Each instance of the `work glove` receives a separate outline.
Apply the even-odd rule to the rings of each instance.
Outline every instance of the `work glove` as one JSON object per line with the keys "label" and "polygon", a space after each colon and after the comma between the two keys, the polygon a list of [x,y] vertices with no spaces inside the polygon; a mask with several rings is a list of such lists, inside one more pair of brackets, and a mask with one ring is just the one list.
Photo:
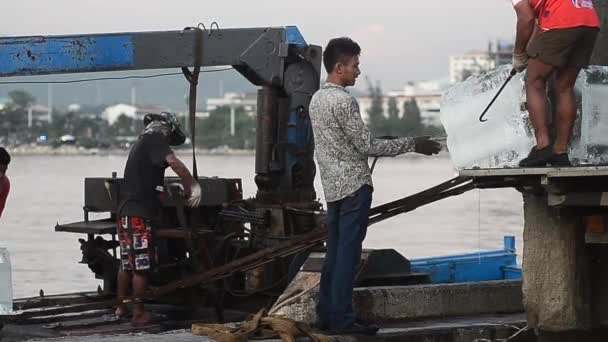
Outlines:
{"label": "work glove", "polygon": [[441,149],[441,144],[435,141],[431,140],[427,135],[423,137],[419,137],[415,138],[415,152],[426,155],[431,155],[439,153]]}
{"label": "work glove", "polygon": [[196,180],[192,185],[190,191],[190,195],[186,200],[186,205],[191,208],[195,208],[199,206],[201,202],[202,190],[199,183]]}
{"label": "work glove", "polygon": [[515,53],[514,51],[513,56],[513,69],[517,71],[517,72],[521,72],[526,69],[528,62],[528,56],[526,52],[520,53]]}

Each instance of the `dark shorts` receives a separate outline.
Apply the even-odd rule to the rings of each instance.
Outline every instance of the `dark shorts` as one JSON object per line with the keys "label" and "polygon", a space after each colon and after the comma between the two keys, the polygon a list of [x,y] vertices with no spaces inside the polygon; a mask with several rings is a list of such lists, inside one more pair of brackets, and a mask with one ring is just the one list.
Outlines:
{"label": "dark shorts", "polygon": [[573,27],[575,28],[559,29],[539,32],[532,40],[528,47],[527,53],[532,58],[536,58],[545,63],[559,68],[564,67],[586,68],[589,64],[598,34],[599,29],[588,27]]}
{"label": "dark shorts", "polygon": [[156,264],[157,258],[156,248],[153,242],[153,228],[151,222],[140,217],[131,216],[131,217],[124,216],[118,220],[117,229],[117,233],[120,245],[120,250],[121,270],[126,271],[133,271],[144,272],[153,270]]}

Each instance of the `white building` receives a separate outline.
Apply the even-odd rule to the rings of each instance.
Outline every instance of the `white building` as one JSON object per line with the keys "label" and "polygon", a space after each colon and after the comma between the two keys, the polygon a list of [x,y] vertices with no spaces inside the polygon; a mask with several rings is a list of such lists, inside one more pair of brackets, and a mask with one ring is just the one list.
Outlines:
{"label": "white building", "polygon": [[[403,107],[404,103],[415,98],[420,109],[423,124],[430,125],[441,126],[439,115],[440,102],[442,93],[451,83],[446,79],[432,81],[422,82],[416,84],[410,83],[400,90],[388,92],[383,100],[384,111],[387,113],[389,97],[395,97],[397,101],[397,107],[402,116]],[[221,107],[228,107],[232,109],[242,107],[244,108],[248,115],[254,116],[257,112],[257,95],[254,93],[249,94],[237,93],[226,93],[222,98],[208,98],[206,104],[206,110],[209,112]],[[368,96],[357,97],[363,119],[368,123],[368,111],[371,106],[371,98]]]}
{"label": "white building", "polygon": [[11,99],[2,97],[0,97],[0,110],[2,110],[6,108],[12,103]]}
{"label": "white building", "polygon": [[68,112],[72,112],[76,113],[80,111],[82,107],[80,104],[74,103],[69,105],[68,104],[67,110]]}
{"label": "white building", "polygon": [[[26,108],[27,115],[27,119],[28,127],[31,127],[41,122],[52,123],[51,111],[48,107],[35,103]],[[12,100],[8,98],[0,98],[0,111],[14,106]]]}
{"label": "white building", "polygon": [[127,104],[118,104],[107,107],[102,113],[102,118],[108,121],[111,126],[122,115],[124,115],[135,120],[142,120],[145,115],[149,113],[160,113],[164,111],[170,111],[167,107],[151,105],[139,106],[134,106]]}
{"label": "white building", "polygon": [[507,64],[511,64],[513,55],[514,43],[512,40],[497,39],[493,45],[490,41],[488,48],[490,53],[490,55],[494,58],[496,67]]}
{"label": "white building", "polygon": [[256,114],[257,110],[257,95],[254,93],[247,93],[249,94],[230,92],[226,92],[223,97],[219,98],[208,98],[206,104],[206,110],[209,112],[221,107],[225,107],[236,108],[242,107],[248,115],[252,116]]}
{"label": "white building", "polygon": [[[403,115],[403,111],[404,103],[415,99],[420,110],[422,121],[426,126],[442,126],[439,117],[441,97],[443,92],[450,84],[448,80],[444,79],[445,80],[428,81],[415,84],[410,82],[401,90],[391,91],[386,94],[383,99],[383,109],[386,116],[388,113],[388,102],[391,97],[395,98],[400,117]],[[371,97],[367,96],[361,96],[357,98],[362,116],[365,122],[369,122],[368,112],[371,107],[372,101]]]}
{"label": "white building", "polygon": [[237,108],[243,108],[245,112],[248,116],[255,116],[257,113],[257,95],[253,93],[246,94],[242,93],[227,92],[222,98],[207,98],[206,108],[209,113],[217,108],[226,107],[230,108],[230,135],[234,136],[236,132],[235,122],[236,124],[236,112]]}
{"label": "white building", "polygon": [[496,64],[496,58],[490,51],[471,51],[461,55],[456,55],[450,56],[449,66],[450,80],[453,83],[464,81],[467,78],[472,75],[477,75],[481,73],[495,68]]}
{"label": "white building", "polygon": [[34,125],[38,122],[42,122],[51,123],[52,121],[51,112],[48,107],[38,104],[34,104],[27,108],[28,120],[28,127],[32,127]]}
{"label": "white building", "polygon": [[102,113],[102,118],[109,122],[110,125],[114,124],[121,115],[124,115],[132,119],[136,119],[136,111],[137,113],[136,107],[126,104],[118,104],[107,107]]}

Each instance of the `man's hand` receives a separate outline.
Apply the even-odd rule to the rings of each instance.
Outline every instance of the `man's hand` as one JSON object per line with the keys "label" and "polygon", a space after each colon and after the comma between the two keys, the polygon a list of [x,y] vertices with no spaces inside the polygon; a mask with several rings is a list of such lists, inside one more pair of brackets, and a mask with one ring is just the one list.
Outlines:
{"label": "man's hand", "polygon": [[528,62],[528,56],[526,52],[518,53],[514,52],[513,55],[513,69],[517,71],[517,72],[521,72],[526,69]]}
{"label": "man's hand", "polygon": [[201,201],[201,193],[202,191],[200,186],[198,182],[195,181],[192,185],[190,189],[190,194],[188,198],[186,200],[186,205],[191,208],[195,208],[199,206]]}
{"label": "man's hand", "polygon": [[184,194],[186,201],[186,206],[193,208],[199,206],[201,201],[201,190],[200,186],[197,181],[193,177],[188,170],[181,160],[176,157],[174,153],[171,153],[166,156],[165,161],[177,175],[181,178],[183,186]]}
{"label": "man's hand", "polygon": [[427,136],[423,137],[419,137],[415,138],[415,152],[426,155],[430,155],[437,154],[441,149],[441,144],[437,142],[432,140]]}

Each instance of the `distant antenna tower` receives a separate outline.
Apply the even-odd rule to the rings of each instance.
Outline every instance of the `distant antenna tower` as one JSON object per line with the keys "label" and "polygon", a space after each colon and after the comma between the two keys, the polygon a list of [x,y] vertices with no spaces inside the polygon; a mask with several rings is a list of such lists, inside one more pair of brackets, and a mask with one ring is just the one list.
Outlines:
{"label": "distant antenna tower", "polygon": [[49,123],[52,123],[53,109],[53,87],[52,83],[49,83],[47,89],[47,96],[48,116],[47,118]]}
{"label": "distant antenna tower", "polygon": [[135,107],[136,101],[136,87],[134,83],[131,88],[131,106]]}
{"label": "distant antenna tower", "polygon": [[96,92],[96,105],[99,106],[102,104],[102,92],[101,87],[99,81],[97,81],[95,82]]}

